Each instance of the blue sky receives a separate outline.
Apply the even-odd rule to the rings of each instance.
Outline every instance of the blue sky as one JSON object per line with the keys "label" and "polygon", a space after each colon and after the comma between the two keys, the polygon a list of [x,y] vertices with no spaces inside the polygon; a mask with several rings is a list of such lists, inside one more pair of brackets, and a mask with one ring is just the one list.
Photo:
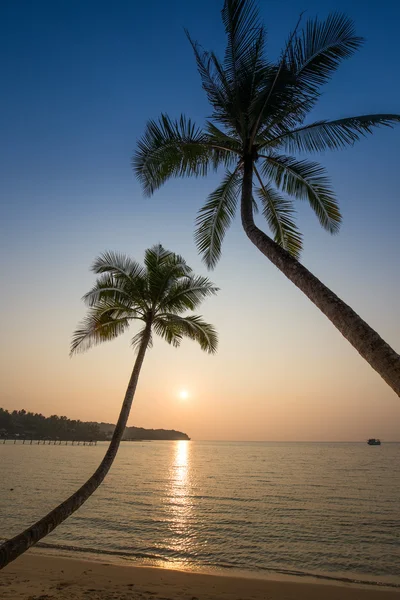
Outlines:
{"label": "blue sky", "polygon": [[[80,298],[93,281],[87,268],[98,253],[106,249],[121,250],[140,259],[145,248],[159,241],[184,255],[197,271],[205,272],[193,243],[193,224],[198,208],[219,179],[172,181],[151,199],[144,199],[130,167],[131,155],[148,119],[165,112],[177,117],[182,111],[200,123],[210,114],[183,28],[187,26],[193,37],[222,54],[224,41],[217,0],[196,3],[183,0],[137,2],[5,1],[0,8],[0,53],[2,57],[3,92],[0,98],[2,143],[0,148],[1,202],[1,273],[6,293],[2,295],[2,368],[5,372],[2,405],[67,414],[72,417],[112,420],[133,359],[125,340],[72,361],[68,359],[69,335],[83,313]],[[157,347],[149,360],[166,378],[166,387],[154,387],[146,370],[134,422],[138,425],[188,427],[193,437],[238,437],[240,428],[234,420],[224,428],[204,421],[218,403],[222,414],[231,399],[239,421],[246,415],[249,438],[258,439],[284,438],[281,421],[274,430],[259,428],[260,419],[272,420],[268,408],[279,395],[283,412],[294,402],[297,410],[307,407],[336,415],[338,425],[325,433],[330,440],[341,436],[339,403],[355,414],[347,436],[363,436],[356,419],[364,399],[371,406],[371,425],[379,415],[382,433],[368,430],[373,435],[396,436],[393,420],[399,418],[398,399],[309,302],[249,244],[236,221],[225,241],[223,258],[211,277],[222,289],[218,298],[207,303],[204,312],[220,331],[222,348],[214,363],[191,347],[180,356],[167,347]],[[319,157],[330,173],[345,217],[340,236],[328,237],[306,205],[299,206],[299,222],[306,240],[302,261],[399,350],[399,194],[397,182],[400,129],[382,130],[349,150]],[[343,64],[312,116],[316,119],[377,112],[400,112],[397,33],[400,5],[388,2],[349,2],[260,0],[261,13],[269,30],[269,54],[276,57],[303,9],[306,18],[339,9],[355,19],[358,33],[367,39],[359,54]],[[172,391],[183,385],[194,390],[192,408],[175,407]],[[312,429],[305,425],[297,439],[317,439],[321,421]],[[28,386],[21,383],[18,371],[24,364],[32,377]],[[165,413],[153,410],[166,388]],[[109,364],[107,375],[99,369],[99,364]],[[94,409],[93,397],[101,396],[101,403]],[[294,380],[278,370],[284,365]],[[60,377],[64,383],[61,394],[57,384]],[[88,401],[82,405],[82,385]]]}

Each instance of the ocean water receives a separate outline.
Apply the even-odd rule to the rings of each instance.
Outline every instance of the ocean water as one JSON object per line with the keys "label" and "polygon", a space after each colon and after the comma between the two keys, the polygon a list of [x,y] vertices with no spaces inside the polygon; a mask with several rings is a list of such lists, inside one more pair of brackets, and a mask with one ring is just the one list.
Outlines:
{"label": "ocean water", "polygon": [[[383,444],[380,448],[354,443],[244,443],[179,441],[124,443],[110,473],[100,488],[84,506],[43,541],[52,547],[75,552],[107,553],[124,560],[175,568],[197,570],[234,569],[259,575],[278,573],[356,580],[400,586],[400,444]],[[74,491],[95,469],[106,449],[103,443],[95,447],[0,444],[0,537],[5,538],[16,534],[43,515]]]}

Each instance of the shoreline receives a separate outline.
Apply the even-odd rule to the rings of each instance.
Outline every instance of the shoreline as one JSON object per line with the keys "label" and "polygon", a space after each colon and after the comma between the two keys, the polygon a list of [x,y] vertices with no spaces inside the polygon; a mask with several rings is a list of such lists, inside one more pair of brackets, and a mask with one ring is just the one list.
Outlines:
{"label": "shoreline", "polygon": [[53,555],[43,549],[30,551],[6,567],[2,572],[0,578],[0,596],[5,600],[21,600],[45,598],[49,600],[81,600],[89,598],[96,600],[160,599],[167,600],[183,599],[194,600],[214,600],[221,598],[228,600],[262,599],[275,600],[330,600],[400,600],[400,590],[381,586],[374,586],[343,582],[284,576],[257,577],[234,574],[194,572],[151,566],[141,566],[129,564],[117,564],[109,561],[107,557],[99,555],[99,560],[93,560]]}
{"label": "shoreline", "polygon": [[249,579],[283,581],[290,581],[296,583],[303,582],[336,585],[347,584],[364,587],[368,589],[385,589],[400,590],[400,582],[398,577],[395,582],[390,576],[381,576],[380,580],[368,579],[367,575],[363,576],[352,573],[325,573],[271,569],[261,569],[252,571],[232,566],[216,566],[196,565],[184,563],[165,561],[144,555],[133,555],[124,551],[118,552],[57,544],[39,543],[30,551],[49,556],[93,562],[97,563],[107,561],[117,566],[124,566],[152,568],[190,573]]}

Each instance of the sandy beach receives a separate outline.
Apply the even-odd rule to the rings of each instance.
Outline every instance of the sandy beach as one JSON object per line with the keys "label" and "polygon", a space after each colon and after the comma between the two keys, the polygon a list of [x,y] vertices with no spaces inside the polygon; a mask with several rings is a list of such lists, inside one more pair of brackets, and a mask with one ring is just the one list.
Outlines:
{"label": "sandy beach", "polygon": [[105,562],[93,562],[68,558],[51,556],[30,552],[9,565],[0,573],[0,599],[5,600],[97,600],[242,600],[394,600],[400,598],[400,591],[345,584],[331,585],[320,583],[268,580],[183,572],[156,568],[116,565]]}

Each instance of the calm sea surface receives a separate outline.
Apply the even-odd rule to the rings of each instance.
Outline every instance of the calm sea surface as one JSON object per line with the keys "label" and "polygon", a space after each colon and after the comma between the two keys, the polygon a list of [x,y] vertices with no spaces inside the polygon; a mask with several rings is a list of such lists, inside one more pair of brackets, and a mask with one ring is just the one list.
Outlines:
{"label": "calm sea surface", "polygon": [[[88,502],[45,540],[48,544],[70,548],[73,552],[86,551],[112,553],[124,560],[133,560],[161,566],[202,570],[231,568],[259,574],[271,573],[308,574],[400,584],[400,444],[384,444],[380,447],[370,447],[365,444],[179,442],[140,442],[123,444],[111,472],[103,484]],[[0,537],[12,536],[42,516],[70,494],[93,472],[105,451],[105,443],[94,447],[0,444]]]}

